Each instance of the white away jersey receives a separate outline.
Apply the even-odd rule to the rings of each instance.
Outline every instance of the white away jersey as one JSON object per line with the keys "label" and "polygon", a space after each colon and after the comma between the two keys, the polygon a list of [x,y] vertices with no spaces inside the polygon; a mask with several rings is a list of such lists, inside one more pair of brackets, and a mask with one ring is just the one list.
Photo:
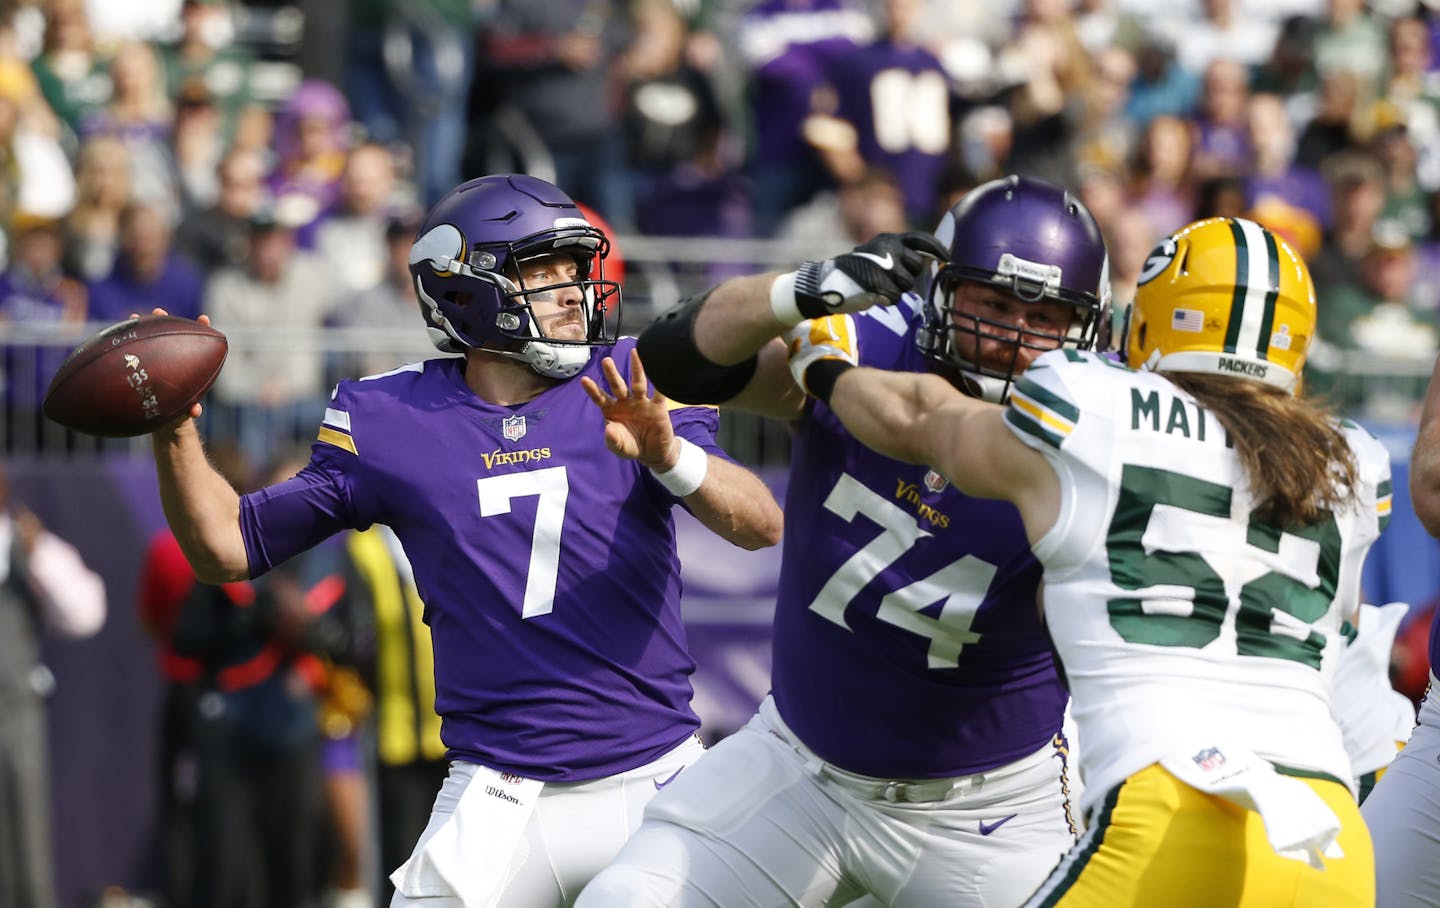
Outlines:
{"label": "white away jersey", "polygon": [[1088,807],[1131,774],[1211,733],[1244,744],[1277,765],[1351,780],[1350,766],[1329,704],[1333,676],[1344,644],[1341,623],[1358,604],[1361,563],[1390,514],[1389,455],[1365,430],[1347,423],[1343,428],[1360,465],[1357,505],[1313,526],[1278,528],[1255,517],[1242,469],[1216,416],[1160,374],[1134,371],[1091,353],[1062,350],[1044,354],[1013,388],[1005,419],[1016,436],[1046,455],[1060,478],[1062,507],[1056,524],[1033,548],[1044,569],[1044,612],[1072,692]]}

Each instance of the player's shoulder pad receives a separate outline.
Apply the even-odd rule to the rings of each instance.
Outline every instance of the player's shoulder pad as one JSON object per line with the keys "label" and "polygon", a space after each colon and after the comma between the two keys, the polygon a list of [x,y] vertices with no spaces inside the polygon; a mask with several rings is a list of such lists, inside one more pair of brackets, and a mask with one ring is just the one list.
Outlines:
{"label": "player's shoulder pad", "polygon": [[335,447],[354,455],[358,453],[353,431],[354,424],[366,411],[381,407],[404,388],[419,380],[428,368],[441,368],[447,362],[446,358],[437,358],[403,365],[391,370],[354,379],[342,379],[332,390],[317,435],[317,442]]}
{"label": "player's shoulder pad", "polygon": [[904,337],[909,330],[911,323],[924,304],[923,298],[914,291],[906,291],[895,304],[886,306],[875,306],[851,314],[857,319],[857,329],[870,324],[881,328],[897,337]]}
{"label": "player's shoulder pad", "polygon": [[1390,452],[1383,442],[1359,424],[1347,419],[1341,419],[1339,424],[1354,455],[1360,486],[1374,489],[1377,520],[1382,531],[1388,526],[1393,504],[1393,484]]}
{"label": "player's shoulder pad", "polygon": [[1110,398],[1110,385],[1117,380],[1130,380],[1134,375],[1127,367],[1101,354],[1064,348],[1044,353],[1024,372],[1011,388],[1005,419],[1012,428],[1033,439],[1057,448],[1070,436],[1086,410],[1095,408]]}

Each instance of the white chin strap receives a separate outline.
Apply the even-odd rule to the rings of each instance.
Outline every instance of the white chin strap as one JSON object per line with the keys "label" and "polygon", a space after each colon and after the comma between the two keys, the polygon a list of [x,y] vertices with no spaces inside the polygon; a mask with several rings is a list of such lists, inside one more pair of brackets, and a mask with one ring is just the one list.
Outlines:
{"label": "white chin strap", "polygon": [[963,378],[977,396],[988,402],[995,403],[1003,403],[1009,386],[1011,382],[998,378],[981,374],[977,372],[962,368],[960,371]]}
{"label": "white chin strap", "polygon": [[501,353],[501,355],[527,363],[534,371],[543,376],[554,379],[569,379],[578,374],[589,363],[592,347],[582,345],[555,344],[531,341],[518,353]]}

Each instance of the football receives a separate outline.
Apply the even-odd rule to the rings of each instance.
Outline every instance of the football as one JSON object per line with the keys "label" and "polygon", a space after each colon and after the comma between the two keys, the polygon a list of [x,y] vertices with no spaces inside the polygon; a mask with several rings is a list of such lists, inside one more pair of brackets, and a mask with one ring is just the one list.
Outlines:
{"label": "football", "polygon": [[42,410],[47,418],[82,433],[107,437],[129,437],[148,433],[179,418],[198,402],[215,381],[228,354],[228,342],[223,334],[194,320],[173,316],[146,315],[109,326],[81,343],[60,366],[46,392]]}

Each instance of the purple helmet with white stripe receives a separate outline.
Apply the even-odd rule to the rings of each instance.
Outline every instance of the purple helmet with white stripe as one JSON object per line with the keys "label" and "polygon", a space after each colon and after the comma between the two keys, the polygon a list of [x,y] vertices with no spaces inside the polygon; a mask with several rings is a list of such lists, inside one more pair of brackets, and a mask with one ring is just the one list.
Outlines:
{"label": "purple helmet with white stripe", "polygon": [[[996,402],[1005,398],[1010,384],[1038,352],[1064,346],[1090,350],[1108,333],[1110,292],[1108,257],[1100,229],[1085,205],[1063,188],[1039,179],[1012,175],[972,189],[944,215],[934,235],[950,249],[950,259],[932,272],[926,303],[924,325],[916,340],[923,352],[937,363],[960,372],[977,395]],[[1026,303],[1049,301],[1074,311],[1066,328],[1052,331],[956,309],[954,291],[967,281],[997,288]],[[981,342],[1009,344],[1012,353],[1004,364],[980,356]]]}
{"label": "purple helmet with white stripe", "polygon": [[[410,270],[432,342],[445,353],[477,348],[524,361],[542,375],[566,379],[578,373],[588,361],[592,346],[613,344],[618,336],[620,285],[604,278],[604,263],[611,244],[603,232],[591,224],[566,193],[544,180],[521,174],[497,174],[470,180],[448,193],[429,212],[410,251]],[[530,295],[568,286],[581,287],[586,331],[583,341],[546,338],[537,324],[529,302]],[[556,253],[571,254],[579,267],[575,280],[542,288],[525,288],[518,265],[529,257]]]}

